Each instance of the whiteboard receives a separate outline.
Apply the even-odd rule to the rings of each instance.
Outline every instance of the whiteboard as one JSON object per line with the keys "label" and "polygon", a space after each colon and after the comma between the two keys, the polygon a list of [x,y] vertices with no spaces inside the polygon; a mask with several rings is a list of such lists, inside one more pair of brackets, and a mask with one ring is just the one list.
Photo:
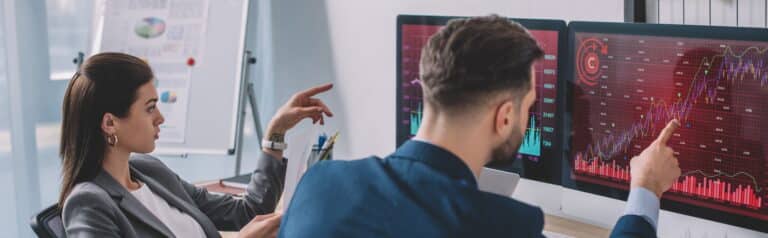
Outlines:
{"label": "whiteboard", "polygon": [[[239,104],[243,102],[241,98],[243,59],[249,0],[98,0],[94,10],[94,30],[91,54],[108,51],[130,53],[131,50],[119,48],[115,43],[114,29],[137,23],[135,19],[128,20],[129,17],[116,17],[115,5],[125,8],[150,4],[181,4],[205,2],[206,7],[205,26],[198,49],[193,55],[194,62],[189,71],[187,89],[179,97],[185,99],[185,113],[178,113],[174,119],[184,125],[182,134],[175,134],[179,140],[163,141],[163,134],[165,130],[161,125],[161,137],[153,154],[173,155],[200,154],[230,154],[234,153]],[[155,62],[151,56],[144,57],[151,65]],[[159,106],[168,123],[168,114]],[[131,37],[122,37],[118,40],[125,40]],[[153,68],[157,77],[158,69]],[[163,84],[162,80],[158,79],[159,84]],[[162,99],[161,92],[157,92]]]}

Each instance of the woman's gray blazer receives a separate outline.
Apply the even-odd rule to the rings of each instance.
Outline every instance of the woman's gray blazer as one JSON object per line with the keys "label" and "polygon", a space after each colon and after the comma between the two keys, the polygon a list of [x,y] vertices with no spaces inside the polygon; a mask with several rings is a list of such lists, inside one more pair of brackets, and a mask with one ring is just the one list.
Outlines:
{"label": "woman's gray blazer", "polygon": [[[219,231],[237,231],[257,215],[273,212],[282,193],[287,163],[285,159],[278,160],[267,154],[262,153],[243,198],[211,193],[205,189],[197,187],[183,180],[155,157],[147,155],[133,155],[129,162],[132,177],[142,182],[172,206],[189,215],[199,223],[207,237],[220,237]],[[62,216],[66,232],[68,237],[174,237],[170,230],[109,174],[102,170],[96,177],[89,181],[79,183],[72,190],[63,207]]]}

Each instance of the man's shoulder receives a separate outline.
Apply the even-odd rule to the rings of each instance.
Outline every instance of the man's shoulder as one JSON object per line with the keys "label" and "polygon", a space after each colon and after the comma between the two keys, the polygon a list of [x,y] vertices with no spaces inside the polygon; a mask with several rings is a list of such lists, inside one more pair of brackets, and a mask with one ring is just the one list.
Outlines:
{"label": "man's shoulder", "polygon": [[[384,175],[384,169],[380,169],[379,157],[370,157],[362,159],[322,161],[314,165],[301,177],[281,224],[281,236],[294,237],[345,237],[339,234],[359,234],[370,231],[357,222],[376,220],[385,223],[377,218],[390,211],[391,197],[381,196],[385,191],[392,191],[387,184],[389,180]],[[352,235],[356,237],[360,235]]]}
{"label": "man's shoulder", "polygon": [[369,171],[380,169],[382,163],[381,158],[374,156],[352,160],[339,160],[321,161],[311,167],[304,176],[328,176],[325,174],[335,175],[333,174],[339,175],[338,172],[343,171],[345,176],[349,176],[351,174],[363,174],[371,172]]}

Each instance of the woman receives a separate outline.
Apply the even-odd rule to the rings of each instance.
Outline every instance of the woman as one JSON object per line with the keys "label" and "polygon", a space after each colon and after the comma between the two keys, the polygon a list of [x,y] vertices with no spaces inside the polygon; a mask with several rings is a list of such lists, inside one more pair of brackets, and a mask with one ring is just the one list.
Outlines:
{"label": "woman", "polygon": [[[227,195],[212,194],[181,179],[159,160],[146,154],[153,151],[163,117],[156,107],[158,100],[152,71],[146,62],[129,55],[118,53],[102,53],[89,58],[69,83],[63,102],[63,116],[60,152],[63,162],[63,177],[59,204],[63,204],[62,216],[68,237],[219,237],[218,230],[233,231],[240,230],[241,237],[256,237],[275,236],[282,215],[273,213],[283,188],[286,165],[281,149],[274,146],[264,148],[243,200]],[[323,115],[332,116],[330,110],[319,100],[311,97],[333,87],[328,84],[296,94],[278,111],[268,126],[269,141],[281,142],[285,132],[303,119],[310,118],[316,123],[323,123]]]}

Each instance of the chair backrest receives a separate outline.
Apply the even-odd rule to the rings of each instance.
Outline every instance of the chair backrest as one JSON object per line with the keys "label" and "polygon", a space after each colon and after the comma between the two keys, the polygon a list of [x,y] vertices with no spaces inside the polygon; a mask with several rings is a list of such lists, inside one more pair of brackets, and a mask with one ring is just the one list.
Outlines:
{"label": "chair backrest", "polygon": [[65,231],[63,223],[61,216],[61,212],[59,208],[58,209],[58,204],[55,204],[45,209],[32,218],[30,225],[32,229],[38,237],[43,238],[53,238],[66,237]]}

